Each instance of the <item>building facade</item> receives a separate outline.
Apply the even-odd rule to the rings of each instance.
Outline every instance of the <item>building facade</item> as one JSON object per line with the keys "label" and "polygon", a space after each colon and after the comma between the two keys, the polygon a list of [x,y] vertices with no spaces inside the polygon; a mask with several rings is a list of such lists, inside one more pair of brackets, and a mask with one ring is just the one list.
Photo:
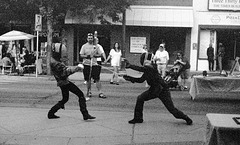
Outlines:
{"label": "building facade", "polygon": [[[142,46],[145,42],[149,48],[154,52],[157,50],[160,43],[165,43],[170,56],[170,64],[172,64],[175,59],[175,55],[177,51],[182,51],[190,61],[191,66],[191,70],[199,71],[208,70],[208,64],[206,51],[210,43],[212,43],[215,50],[215,70],[218,70],[217,56],[218,44],[222,42],[226,49],[226,53],[223,61],[224,69],[229,70],[236,57],[240,55],[240,45],[239,41],[240,37],[240,32],[239,28],[240,22],[240,1],[228,0],[223,1],[215,0],[181,0],[177,1],[173,0],[134,0],[130,8],[126,12],[126,46],[123,48],[125,57],[134,63],[138,63]],[[107,55],[115,42],[122,42],[122,26],[119,22],[112,25],[101,25],[100,22],[95,22],[91,24],[85,20],[67,15],[65,20],[69,50],[70,65],[80,61],[79,52],[82,44],[86,43],[86,34],[97,30],[99,35],[101,46],[102,44]]]}
{"label": "building facade", "polygon": [[[169,53],[170,57],[170,64],[173,64],[176,52],[182,51],[190,61],[191,67],[190,69],[199,71],[208,70],[208,64],[206,51],[210,43],[212,43],[215,50],[215,70],[218,70],[217,56],[218,44],[222,43],[226,50],[225,56],[223,61],[224,69],[229,70],[231,67],[236,57],[240,57],[240,6],[240,1],[236,0],[154,0],[131,0],[132,3],[130,9],[126,10],[126,25],[125,48],[121,48],[124,55],[130,62],[138,64],[139,62],[139,57],[142,52],[142,47],[145,43],[154,53],[158,48],[160,43],[165,43],[166,49]],[[81,46],[86,42],[87,33],[97,31],[100,42],[104,49],[107,55],[115,42],[122,44],[123,28],[121,23],[112,23],[112,25],[103,25],[97,20],[92,23],[82,18],[67,13],[65,20],[65,30],[62,34],[67,40],[69,59],[69,65],[74,65],[81,61],[79,54]],[[12,30],[16,27],[20,27],[25,32],[30,32],[32,26],[14,26],[3,23],[0,26],[0,32],[3,33],[7,32],[8,28]],[[46,38],[47,32],[40,32],[40,42],[46,42]],[[45,47],[45,43],[42,43],[38,46],[42,48],[40,50]],[[55,33],[53,37],[59,37],[60,33]]]}
{"label": "building facade", "polygon": [[236,0],[200,0],[193,0],[194,18],[194,25],[191,32],[191,47],[190,54],[191,70],[196,70],[200,71],[204,70],[208,70],[208,66],[207,55],[206,55],[209,44],[212,43],[215,51],[215,70],[219,69],[218,68],[217,57],[218,44],[221,43],[225,46],[225,56],[223,60],[223,66],[225,70],[229,70],[231,67],[235,58],[240,55],[240,24],[240,2]]}
{"label": "building facade", "polygon": [[[178,1],[172,0],[134,0],[130,8],[126,12],[126,35],[125,39],[126,41],[125,48],[122,48],[124,55],[130,62],[135,63],[139,63],[139,57],[142,52],[142,48],[143,44],[147,44],[148,47],[154,52],[156,51],[161,43],[165,43],[166,49],[170,55],[170,64],[172,64],[175,59],[175,55],[177,51],[183,51],[186,57],[190,59],[191,37],[191,30],[193,26],[193,4],[192,0],[182,0]],[[72,65],[82,60],[79,57],[79,52],[82,45],[86,43],[86,39],[87,33],[91,32],[98,31],[100,43],[104,48],[107,55],[115,42],[119,42],[121,45],[122,39],[122,25],[119,23],[115,23],[112,25],[102,25],[97,21],[91,24],[83,19],[79,19],[79,17],[74,17],[68,13],[65,19],[66,29],[66,33],[69,55],[69,64]]]}

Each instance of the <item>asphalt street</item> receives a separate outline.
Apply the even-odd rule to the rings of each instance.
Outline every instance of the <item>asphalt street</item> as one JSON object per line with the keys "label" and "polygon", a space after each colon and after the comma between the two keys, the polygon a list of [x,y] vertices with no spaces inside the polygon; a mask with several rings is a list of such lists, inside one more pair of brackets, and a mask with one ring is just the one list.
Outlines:
{"label": "asphalt street", "polygon": [[[53,77],[39,76],[41,77],[36,78],[33,76],[30,77],[26,76],[19,78],[19,76],[1,76],[0,85],[0,106],[7,106],[9,105],[14,106],[20,106],[33,107],[48,108],[54,104],[61,99],[61,94],[60,89],[56,85],[56,83]],[[135,103],[137,96],[145,90],[147,90],[144,83],[140,84],[127,82],[121,78],[120,85],[113,85],[109,84],[109,79],[110,74],[103,74],[102,79],[102,89],[107,97],[107,99],[98,98],[98,93],[96,88],[93,83],[92,92],[93,96],[90,101],[87,102],[87,106],[95,110],[107,110],[128,111],[132,112],[134,108]],[[240,104],[240,99],[236,98],[221,98],[217,97],[211,98],[198,98],[194,100],[191,100],[191,96],[189,95],[188,91],[180,91],[177,89],[172,89],[171,92],[173,101],[176,107],[188,114],[199,115],[204,115],[207,113],[238,113],[240,109],[239,102]],[[151,112],[167,113],[167,111],[159,99],[155,99],[147,102],[145,104],[144,110]],[[86,87],[82,80],[81,73],[77,73],[69,78],[86,94]],[[77,97],[73,94],[70,93],[70,97],[68,102],[66,105],[67,108],[78,108]]]}

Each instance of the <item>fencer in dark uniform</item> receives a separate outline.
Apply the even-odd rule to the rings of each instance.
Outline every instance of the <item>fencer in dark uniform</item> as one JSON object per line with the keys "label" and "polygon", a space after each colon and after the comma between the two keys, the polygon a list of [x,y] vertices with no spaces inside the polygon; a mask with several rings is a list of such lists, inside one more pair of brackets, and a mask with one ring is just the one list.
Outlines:
{"label": "fencer in dark uniform", "polygon": [[93,119],[95,119],[95,117],[91,116],[88,112],[86,105],[86,101],[83,93],[75,84],[70,81],[69,82],[68,76],[78,71],[83,69],[83,65],[80,65],[72,67],[67,67],[63,62],[66,60],[62,59],[61,51],[61,47],[59,50],[59,52],[54,51],[53,50],[50,64],[51,70],[57,82],[57,86],[59,86],[61,90],[62,94],[62,100],[61,100],[50,109],[48,113],[48,118],[51,119],[55,119],[60,117],[55,115],[55,113],[60,109],[64,109],[64,105],[69,99],[69,92],[71,92],[78,96],[78,100],[80,108],[81,114],[82,112],[83,118],[84,120]]}
{"label": "fencer in dark uniform", "polygon": [[150,87],[149,89],[141,94],[137,97],[137,101],[135,107],[134,114],[134,118],[128,122],[131,124],[140,123],[144,122],[143,121],[143,110],[144,102],[152,99],[159,98],[165,106],[170,113],[176,118],[178,119],[182,119],[186,121],[187,125],[191,125],[193,121],[186,115],[175,107],[172,100],[168,85],[161,77],[157,70],[157,68],[155,64],[150,60],[151,56],[147,53],[143,53],[140,58],[140,62],[143,66],[138,66],[130,64],[126,59],[126,68],[130,68],[137,71],[143,72],[143,75],[139,78],[132,77],[127,75],[123,76],[125,80],[130,81],[133,83],[141,83],[145,81],[146,80]]}

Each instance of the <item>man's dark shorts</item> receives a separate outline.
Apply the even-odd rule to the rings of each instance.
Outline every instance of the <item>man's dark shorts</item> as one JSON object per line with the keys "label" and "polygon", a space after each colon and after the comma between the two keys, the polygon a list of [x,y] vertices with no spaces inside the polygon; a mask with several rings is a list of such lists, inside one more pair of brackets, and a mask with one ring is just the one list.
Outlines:
{"label": "man's dark shorts", "polygon": [[[91,77],[93,80],[97,81],[101,80],[100,79],[101,66],[92,66]],[[84,65],[83,73],[84,77],[84,80],[87,81],[89,80],[90,70],[90,66],[88,65]]]}

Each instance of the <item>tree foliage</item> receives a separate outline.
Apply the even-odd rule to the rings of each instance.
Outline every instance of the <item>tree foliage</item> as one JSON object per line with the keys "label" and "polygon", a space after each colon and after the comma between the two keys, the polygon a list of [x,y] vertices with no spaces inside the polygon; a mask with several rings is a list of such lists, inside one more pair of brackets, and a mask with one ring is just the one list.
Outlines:
{"label": "tree foliage", "polygon": [[53,28],[57,28],[58,24],[62,25],[64,21],[67,11],[71,11],[73,15],[86,16],[89,18],[89,22],[93,21],[96,17],[104,24],[110,24],[106,18],[109,17],[115,22],[117,21],[121,21],[121,13],[125,11],[130,5],[128,0],[0,0],[0,13],[7,13],[9,21],[17,23],[22,22],[34,24],[34,20],[35,14],[41,14],[45,20],[50,19],[53,25]]}
{"label": "tree foliage", "polygon": [[15,23],[30,23],[34,21],[34,19],[33,19],[36,13],[40,12],[39,11],[38,7],[37,7],[34,5],[28,3],[28,0],[1,0],[0,3],[0,13],[7,15],[8,16],[4,19],[7,19],[7,21]]}
{"label": "tree foliage", "polygon": [[47,27],[48,36],[47,39],[48,43],[47,54],[47,66],[48,74],[50,74],[50,69],[49,63],[51,54],[52,36],[52,32],[58,29],[58,26],[62,26],[64,22],[64,18],[69,10],[73,15],[86,16],[89,18],[89,22],[93,21],[97,17],[101,23],[106,24],[110,24],[107,18],[112,18],[112,21],[121,21],[121,14],[128,8],[130,4],[129,4],[128,0],[0,0],[0,13],[4,13],[8,15],[9,21],[17,23],[25,22],[34,25],[35,14],[40,14],[44,17],[43,21]]}
{"label": "tree foliage", "polygon": [[[130,2],[129,4],[128,0],[76,0],[69,0],[69,10],[74,13],[73,14],[81,16],[88,16],[90,22],[94,20],[96,17],[104,24],[110,24],[106,18],[108,17],[112,18],[112,22],[121,21],[121,17],[120,14],[122,14],[128,7],[129,9]],[[70,5],[73,3],[74,3],[74,5]]]}

